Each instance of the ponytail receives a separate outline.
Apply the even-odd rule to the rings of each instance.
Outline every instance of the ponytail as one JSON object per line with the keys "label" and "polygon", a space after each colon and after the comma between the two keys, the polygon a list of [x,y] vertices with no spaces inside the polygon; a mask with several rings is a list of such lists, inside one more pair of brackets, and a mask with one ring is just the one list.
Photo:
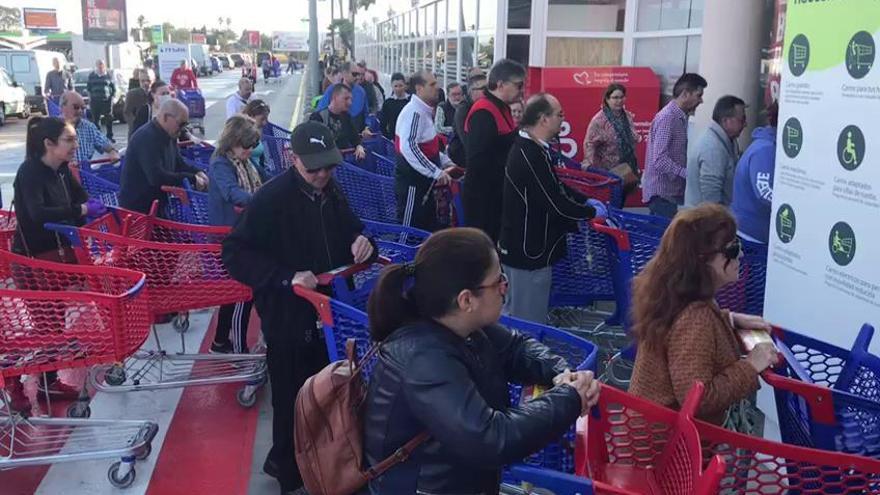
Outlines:
{"label": "ponytail", "polygon": [[398,328],[418,318],[418,312],[409,295],[405,293],[406,281],[412,277],[407,272],[406,265],[394,264],[384,268],[370,294],[367,305],[371,336],[374,341],[381,342],[387,338]]}
{"label": "ponytail", "polygon": [[420,319],[436,319],[458,310],[457,297],[462,290],[477,288],[497,262],[495,249],[489,237],[480,230],[471,228],[451,228],[432,234],[419,249],[414,263],[405,265],[390,265],[383,270],[369,297],[367,307],[373,341],[381,342],[402,326]]}

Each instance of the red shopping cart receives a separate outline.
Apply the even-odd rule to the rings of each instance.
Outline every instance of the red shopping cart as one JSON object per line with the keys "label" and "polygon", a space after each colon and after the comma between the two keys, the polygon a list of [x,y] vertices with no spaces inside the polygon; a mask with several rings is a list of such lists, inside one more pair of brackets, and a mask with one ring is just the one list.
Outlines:
{"label": "red shopping cart", "polygon": [[[0,251],[0,318],[0,389],[5,388],[5,381],[18,379],[23,375],[116,362],[134,353],[146,339],[149,331],[149,316],[145,290],[145,277],[142,273],[108,267],[67,265],[37,260]],[[121,457],[121,460],[111,465],[108,476],[113,486],[128,487],[135,479],[134,463],[149,454],[150,444],[157,431],[157,424],[147,421],[133,421],[37,418],[29,419],[13,414],[4,394],[0,394],[0,470],[61,462]],[[87,394],[84,390],[84,396],[68,408],[69,416],[88,417]]]}
{"label": "red shopping cart", "polygon": [[0,210],[0,250],[8,251],[12,249],[12,244],[15,232],[17,228],[17,223],[14,211]]}
{"label": "red shopping cart", "polygon": [[[183,224],[121,209],[111,209],[108,214],[81,228],[50,224],[46,226],[67,237],[81,264],[122,267],[144,272],[147,276],[149,311],[155,316],[182,312],[250,300],[252,296],[250,288],[232,279],[222,263],[220,241],[229,233],[229,228]],[[246,383],[236,396],[244,407],[253,406],[256,391],[265,380],[265,355],[260,353],[220,355],[186,354],[185,340],[181,333],[181,353],[172,355],[163,350],[154,326],[157,350],[139,352],[124,364],[98,370],[90,374],[90,383],[100,391],[121,392],[225,383]],[[179,330],[185,330],[189,324],[188,317],[178,323]]]}
{"label": "red shopping cart", "polygon": [[[710,462],[705,470],[711,480],[719,475],[715,458],[723,459],[723,471],[716,485],[709,493],[756,495],[784,493],[813,494],[851,494],[880,493],[880,461],[857,456],[786,445],[738,433],[700,421],[692,421],[696,431],[686,433],[682,443],[682,428],[677,428],[683,414],[603,385],[599,403],[590,414],[584,435],[579,436],[577,455],[577,473],[594,479],[595,483],[608,483],[616,488],[608,493],[694,493],[699,485],[693,484],[695,469]],[[698,386],[689,393],[682,410],[692,412],[696,406]],[[677,451],[678,462],[670,462],[670,454]]]}

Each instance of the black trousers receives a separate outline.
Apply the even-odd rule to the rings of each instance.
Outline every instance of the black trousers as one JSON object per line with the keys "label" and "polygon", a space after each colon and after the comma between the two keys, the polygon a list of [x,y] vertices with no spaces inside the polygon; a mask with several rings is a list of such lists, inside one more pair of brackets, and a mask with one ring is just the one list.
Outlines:
{"label": "black trousers", "polygon": [[271,386],[273,414],[273,445],[267,457],[278,465],[280,482],[282,491],[292,491],[302,486],[303,482],[295,460],[293,440],[294,434],[294,410],[296,396],[307,378],[315,374],[329,363],[325,342],[320,332],[310,331],[313,336],[308,342],[303,342],[304,329],[284,328],[268,328],[264,322],[263,333],[267,346],[267,358],[268,372]]}
{"label": "black trousers", "polygon": [[415,173],[405,173],[397,172],[395,180],[395,192],[397,203],[397,213],[398,221],[403,225],[417,228],[433,232],[440,228],[437,218],[437,206],[432,189],[433,181],[423,176],[413,177]]}
{"label": "black trousers", "polygon": [[112,104],[110,101],[100,100],[90,100],[90,106],[91,118],[92,122],[100,128],[102,121],[106,128],[106,135],[109,139],[113,139],[113,130],[112,125],[113,121],[112,108]]}
{"label": "black trousers", "polygon": [[215,333],[214,342],[219,343],[225,343],[231,341],[235,353],[247,352],[247,333],[251,310],[253,305],[252,301],[245,301],[221,306],[219,310],[218,319]]}

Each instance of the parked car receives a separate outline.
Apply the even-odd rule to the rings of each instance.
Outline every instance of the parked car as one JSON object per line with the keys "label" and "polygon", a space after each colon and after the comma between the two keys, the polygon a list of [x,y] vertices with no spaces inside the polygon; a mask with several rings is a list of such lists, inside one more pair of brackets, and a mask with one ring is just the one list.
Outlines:
{"label": "parked car", "polygon": [[214,55],[220,60],[223,69],[229,69],[234,67],[234,65],[231,61],[229,55],[225,53],[218,53]]}
{"label": "parked car", "polygon": [[[125,123],[124,113],[125,95],[128,89],[127,79],[123,76],[122,72],[111,68],[109,72],[113,78],[116,86],[116,92],[113,99],[112,110],[114,120]],[[90,99],[87,86],[89,76],[95,69],[81,69],[74,72],[73,76],[74,90],[80,94],[88,105]]]}
{"label": "parked car", "polygon": [[211,62],[212,72],[221,73],[223,70],[222,64],[218,56],[211,56],[210,58]]}
{"label": "parked car", "polygon": [[234,53],[230,54],[231,61],[232,61],[235,68],[238,68],[244,65],[245,61],[243,56],[239,53]]}
{"label": "parked car", "polygon": [[0,126],[4,125],[7,116],[13,115],[23,119],[29,118],[30,114],[30,105],[26,102],[27,92],[11,79],[5,69],[0,66]]}

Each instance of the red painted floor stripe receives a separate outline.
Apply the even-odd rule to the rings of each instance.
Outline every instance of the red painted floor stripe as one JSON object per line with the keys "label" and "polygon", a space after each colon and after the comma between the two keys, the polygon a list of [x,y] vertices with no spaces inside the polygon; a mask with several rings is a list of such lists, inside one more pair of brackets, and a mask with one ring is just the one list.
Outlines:
{"label": "red painted floor stripe", "polygon": [[[251,461],[258,416],[258,408],[245,409],[238,404],[235,395],[241,384],[226,384],[214,386],[191,387],[184,390],[162,448],[146,495],[164,495],[180,493],[193,494],[246,494],[251,474]],[[260,330],[254,311],[251,316],[249,335],[249,347],[253,347]],[[207,352],[213,337],[217,317],[216,311],[199,352]]]}

